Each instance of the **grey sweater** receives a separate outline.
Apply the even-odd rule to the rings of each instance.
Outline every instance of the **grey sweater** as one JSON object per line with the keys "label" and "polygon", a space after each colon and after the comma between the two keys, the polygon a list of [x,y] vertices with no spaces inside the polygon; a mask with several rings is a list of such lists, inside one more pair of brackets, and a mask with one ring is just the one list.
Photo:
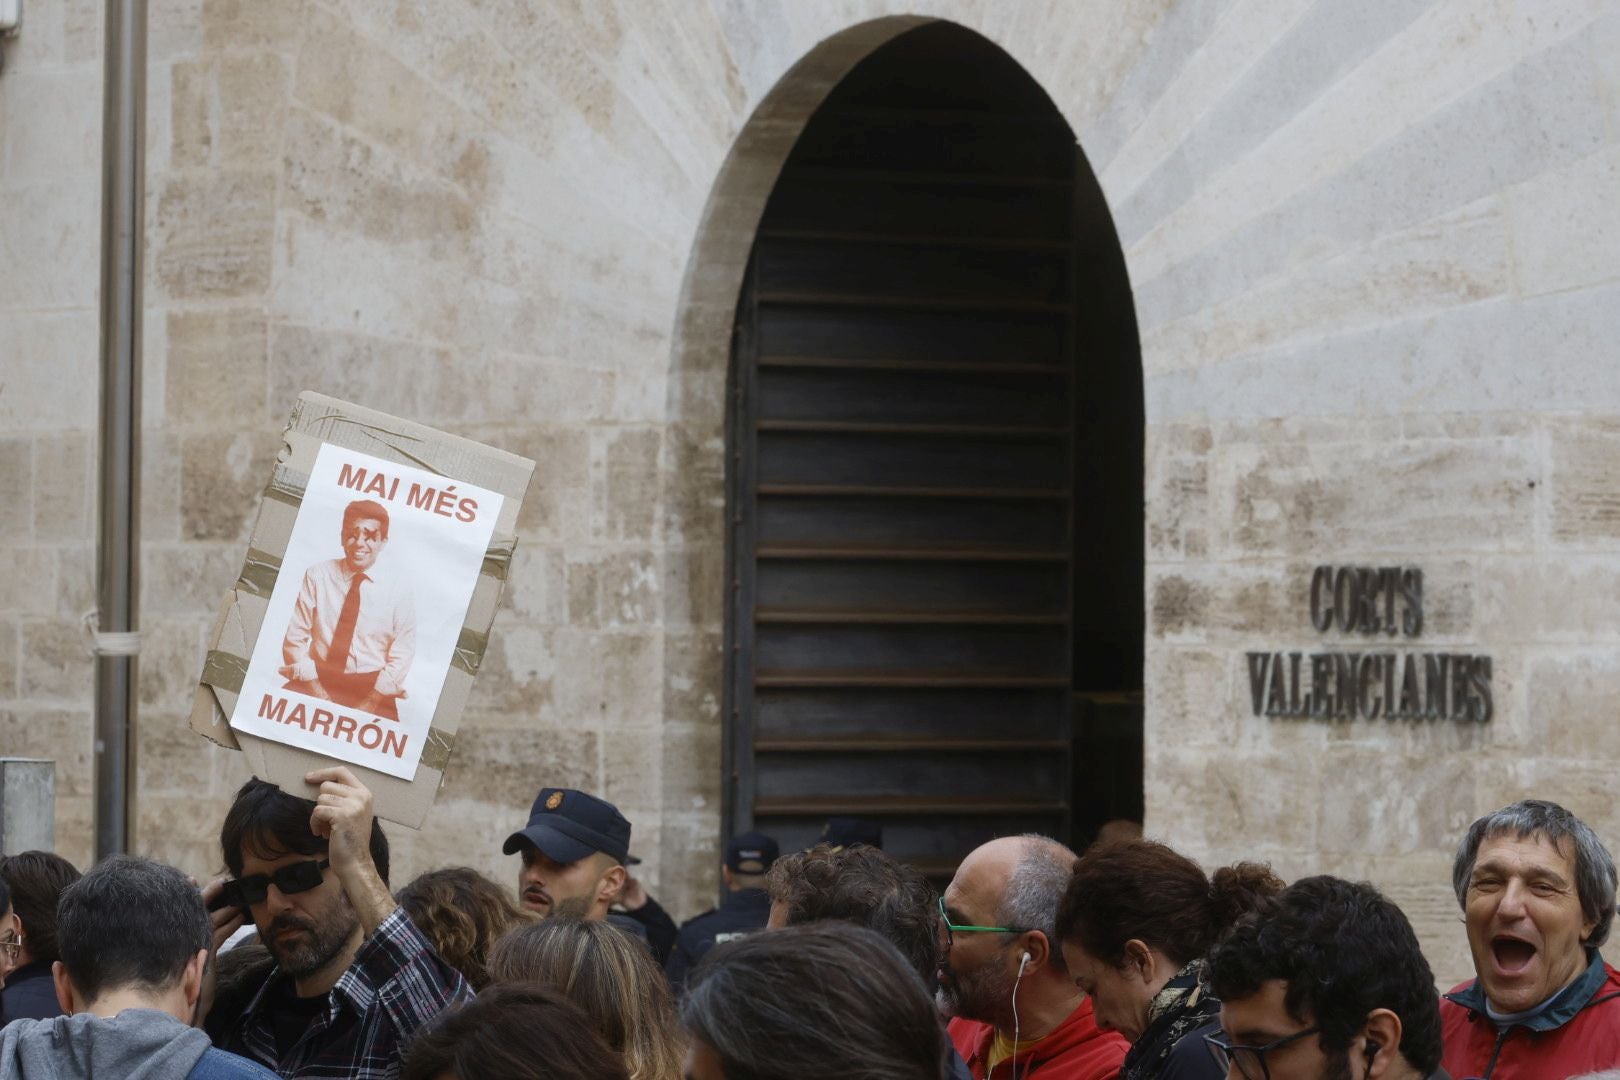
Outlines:
{"label": "grey sweater", "polygon": [[18,1020],[0,1030],[0,1080],[182,1080],[186,1080],[210,1046],[207,1036],[164,1012],[150,1009],[128,1009],[109,1019],[86,1013],[43,1020]]}

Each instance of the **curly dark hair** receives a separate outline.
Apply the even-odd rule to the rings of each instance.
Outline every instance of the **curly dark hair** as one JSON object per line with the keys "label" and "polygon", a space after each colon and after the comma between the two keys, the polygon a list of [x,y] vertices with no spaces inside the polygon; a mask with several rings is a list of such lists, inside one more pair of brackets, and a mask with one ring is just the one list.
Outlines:
{"label": "curly dark hair", "polygon": [[1058,939],[1075,942],[1101,962],[1117,965],[1124,960],[1126,942],[1135,938],[1162,952],[1179,967],[1206,954],[1220,934],[1263,901],[1281,891],[1285,884],[1267,865],[1247,862],[1219,869],[1210,879],[1197,864],[1160,842],[1136,839],[1093,847],[1077,863],[1057,915]]}
{"label": "curly dark hair", "polygon": [[490,981],[486,964],[493,944],[510,930],[535,921],[535,916],[515,903],[510,890],[468,867],[450,867],[425,872],[398,890],[394,898],[414,924],[426,935],[444,961],[464,974],[475,990],[482,990]]}
{"label": "curly dark hair", "polygon": [[773,903],[785,904],[788,926],[833,919],[872,929],[895,945],[928,986],[932,986],[939,963],[941,932],[936,893],[921,873],[877,848],[863,845],[839,849],[820,844],[810,850],[778,858],[766,876],[765,886]]}
{"label": "curly dark hair", "polygon": [[1209,954],[1207,977],[1214,994],[1225,1001],[1254,996],[1268,979],[1286,981],[1285,1006],[1295,1021],[1320,1025],[1322,1046],[1334,1052],[1348,1049],[1373,1009],[1392,1010],[1402,1021],[1401,1054],[1418,1073],[1426,1075],[1439,1066],[1442,1050],[1439,1002],[1432,973],[1406,915],[1371,885],[1324,876],[1301,879],[1260,910],[1244,918]]}

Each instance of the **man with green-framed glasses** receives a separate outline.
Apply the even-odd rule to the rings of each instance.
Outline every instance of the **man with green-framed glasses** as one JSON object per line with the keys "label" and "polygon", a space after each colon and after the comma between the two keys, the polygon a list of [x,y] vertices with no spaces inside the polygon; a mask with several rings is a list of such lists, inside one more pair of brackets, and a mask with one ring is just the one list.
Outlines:
{"label": "man with green-framed glasses", "polygon": [[949,1034],[975,1080],[1112,1080],[1118,1073],[1129,1045],[1122,1037],[1098,1029],[1089,999],[1076,988],[1056,944],[1055,917],[1076,860],[1070,849],[1041,836],[996,839],[972,852],[961,864],[941,900],[941,954],[938,1001],[950,1017]]}

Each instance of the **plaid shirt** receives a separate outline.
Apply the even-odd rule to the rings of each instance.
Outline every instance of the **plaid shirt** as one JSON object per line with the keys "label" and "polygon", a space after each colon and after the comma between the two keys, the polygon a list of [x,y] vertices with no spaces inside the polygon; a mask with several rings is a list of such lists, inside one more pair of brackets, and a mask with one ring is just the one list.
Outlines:
{"label": "plaid shirt", "polygon": [[218,1043],[225,1049],[266,1065],[284,1078],[347,1078],[351,1080],[394,1080],[400,1075],[403,1050],[415,1033],[452,1003],[473,997],[462,975],[447,965],[401,909],[394,910],[359,948],[353,960],[331,990],[325,1011],[317,1014],[287,1059],[278,1062],[271,1003],[276,996],[276,985],[287,978],[278,967]]}

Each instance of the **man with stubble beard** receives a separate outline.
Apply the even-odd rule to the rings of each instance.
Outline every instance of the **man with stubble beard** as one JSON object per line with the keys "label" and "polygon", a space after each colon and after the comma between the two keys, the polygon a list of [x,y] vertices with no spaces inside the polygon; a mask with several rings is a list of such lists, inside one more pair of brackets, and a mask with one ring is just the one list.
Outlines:
{"label": "man with stubble beard", "polygon": [[[519,902],[542,918],[557,916],[608,921],[645,942],[661,967],[666,963],[679,931],[670,916],[629,873],[631,825],[617,807],[595,796],[573,789],[546,787],[536,796],[527,825],[507,837],[502,850],[505,855],[521,854],[517,891]],[[611,910],[616,902],[623,910]]]}
{"label": "man with stubble beard", "polygon": [[472,997],[464,978],[439,958],[432,946],[395,903],[387,885],[388,844],[373,814],[372,795],[345,766],[312,771],[304,781],[319,792],[315,801],[296,798],[257,778],[241,787],[222,827],[221,845],[232,879],[212,882],[203,894],[213,914],[215,948],[250,919],[277,964],[239,1016],[208,1015],[206,1026],[217,1046],[264,1064],[283,1077],[393,1080],[399,1075],[401,1051],[418,1030],[453,1002]]}

